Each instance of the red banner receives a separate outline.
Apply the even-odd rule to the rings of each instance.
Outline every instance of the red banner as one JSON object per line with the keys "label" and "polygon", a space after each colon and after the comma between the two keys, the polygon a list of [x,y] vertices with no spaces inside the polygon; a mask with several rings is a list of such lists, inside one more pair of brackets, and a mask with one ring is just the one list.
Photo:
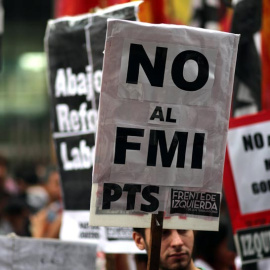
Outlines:
{"label": "red banner", "polygon": [[91,12],[92,9],[99,8],[103,8],[117,4],[120,4],[130,2],[132,1],[127,0],[90,0],[92,1],[86,0],[75,0],[77,1],[71,0],[56,0],[55,3],[55,17],[68,16],[72,16],[86,13]]}
{"label": "red banner", "polygon": [[265,109],[270,109],[270,56],[270,27],[269,29],[270,21],[270,4],[269,0],[264,0],[263,3],[263,11],[262,32],[262,108]]}

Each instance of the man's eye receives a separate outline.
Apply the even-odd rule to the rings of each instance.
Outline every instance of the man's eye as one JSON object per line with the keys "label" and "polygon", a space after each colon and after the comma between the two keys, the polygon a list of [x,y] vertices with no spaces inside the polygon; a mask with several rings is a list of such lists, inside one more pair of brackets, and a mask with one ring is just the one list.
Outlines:
{"label": "man's eye", "polygon": [[183,235],[187,233],[189,231],[187,230],[177,230],[180,235]]}
{"label": "man's eye", "polygon": [[170,234],[170,230],[168,230],[164,229],[162,232],[162,236],[168,236]]}

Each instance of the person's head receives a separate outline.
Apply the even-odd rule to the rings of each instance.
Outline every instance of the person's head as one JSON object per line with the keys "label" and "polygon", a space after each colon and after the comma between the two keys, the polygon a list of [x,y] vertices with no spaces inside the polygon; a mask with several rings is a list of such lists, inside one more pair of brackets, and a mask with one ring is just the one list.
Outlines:
{"label": "person's head", "polygon": [[44,183],[44,187],[48,193],[51,202],[52,201],[56,201],[61,199],[61,193],[60,176],[58,171],[56,167],[52,166],[49,166],[46,170],[44,175],[42,178],[42,182]]}
{"label": "person's head", "polygon": [[29,236],[30,232],[29,231],[29,209],[24,199],[18,196],[12,196],[14,197],[10,197],[4,208],[3,213],[4,218],[10,225],[13,232],[20,236]]}
{"label": "person's head", "polygon": [[[164,229],[162,233],[161,247],[160,252],[160,269],[165,270],[192,270],[197,269],[194,265],[192,259],[192,255],[194,243],[194,234],[192,230],[176,230]],[[133,234],[133,238],[138,248],[142,250],[145,249],[148,253],[149,249],[150,233],[150,229],[135,228]]]}
{"label": "person's head", "polygon": [[21,194],[25,193],[28,187],[38,185],[39,183],[39,181],[38,176],[36,172],[35,165],[33,164],[22,163],[16,168],[15,175],[15,180],[16,180],[19,191],[20,195]]}

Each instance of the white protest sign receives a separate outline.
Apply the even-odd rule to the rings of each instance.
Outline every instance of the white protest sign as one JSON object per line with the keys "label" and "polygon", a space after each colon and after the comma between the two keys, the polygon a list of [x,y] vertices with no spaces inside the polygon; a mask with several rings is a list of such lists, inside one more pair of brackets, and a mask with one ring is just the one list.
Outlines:
{"label": "white protest sign", "polygon": [[98,185],[96,194],[92,192],[92,196],[97,196],[97,215],[110,213],[119,214],[165,212],[169,216],[175,215],[192,216],[211,216],[212,220],[218,220],[224,160],[233,78],[239,36],[232,34],[174,25],[156,25],[115,20],[109,20],[108,26],[101,94],[93,182]]}
{"label": "white protest sign", "polygon": [[18,238],[0,237],[0,265],[1,270],[25,269],[30,270],[71,270],[75,269],[82,270],[92,270],[96,269],[96,250],[97,246],[93,244],[89,244],[65,242],[57,240],[24,238]]}
{"label": "white protest sign", "polygon": [[270,173],[270,155],[269,151],[270,135],[270,121],[264,121],[266,122],[257,123],[230,129],[228,135],[228,150],[237,193],[241,211],[242,214],[248,214],[270,210]]}

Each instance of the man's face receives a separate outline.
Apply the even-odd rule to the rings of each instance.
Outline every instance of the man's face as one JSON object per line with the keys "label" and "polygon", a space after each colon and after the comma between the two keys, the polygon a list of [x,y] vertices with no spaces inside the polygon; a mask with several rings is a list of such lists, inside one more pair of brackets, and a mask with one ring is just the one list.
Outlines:
{"label": "man's face", "polygon": [[[160,254],[160,269],[167,270],[191,270],[196,269],[193,264],[193,262],[191,258],[193,249],[194,241],[194,234],[192,230],[168,230],[164,229],[162,235]],[[136,242],[135,234],[133,237],[137,246],[141,249],[145,248],[148,252],[149,247],[150,235],[150,229],[145,229],[145,241],[141,236],[141,239],[138,238]]]}

